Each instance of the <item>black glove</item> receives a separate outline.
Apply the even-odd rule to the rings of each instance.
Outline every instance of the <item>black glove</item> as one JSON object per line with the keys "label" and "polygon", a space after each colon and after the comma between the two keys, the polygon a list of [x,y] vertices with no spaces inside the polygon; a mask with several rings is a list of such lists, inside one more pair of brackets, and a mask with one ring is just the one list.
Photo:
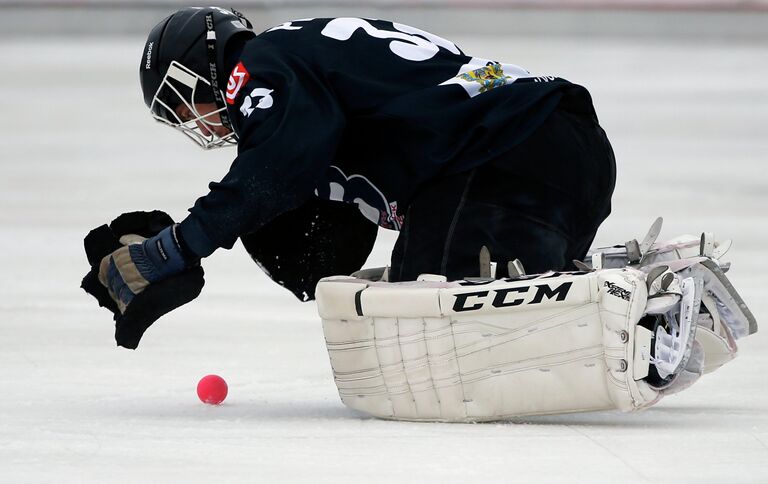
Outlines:
{"label": "black glove", "polygon": [[187,269],[182,272],[154,281],[127,300],[123,300],[119,297],[113,298],[109,291],[99,280],[99,271],[104,259],[108,264],[111,258],[104,258],[125,246],[119,239],[127,235],[137,235],[144,238],[151,239],[175,223],[166,213],[159,211],[152,212],[134,212],[121,215],[108,226],[104,225],[92,230],[86,237],[84,243],[86,253],[91,269],[82,281],[81,287],[99,301],[100,306],[105,307],[113,313],[116,324],[115,338],[118,345],[130,349],[135,349],[147,328],[163,315],[195,299],[200,293],[204,284],[204,270],[198,265]]}

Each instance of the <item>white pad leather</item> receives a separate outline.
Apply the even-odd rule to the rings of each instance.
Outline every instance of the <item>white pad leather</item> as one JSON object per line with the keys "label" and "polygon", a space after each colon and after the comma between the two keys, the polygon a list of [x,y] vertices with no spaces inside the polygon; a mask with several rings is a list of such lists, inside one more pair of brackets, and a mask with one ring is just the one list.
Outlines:
{"label": "white pad leather", "polygon": [[379,417],[406,420],[465,421],[494,420],[514,416],[611,409],[630,411],[651,405],[660,398],[660,392],[642,380],[648,373],[650,358],[650,331],[637,325],[645,310],[648,296],[644,272],[629,268],[560,275],[547,274],[522,280],[475,283],[429,281],[406,283],[377,283],[351,278],[326,278],[318,284],[316,295],[334,375],[342,401],[350,407]]}

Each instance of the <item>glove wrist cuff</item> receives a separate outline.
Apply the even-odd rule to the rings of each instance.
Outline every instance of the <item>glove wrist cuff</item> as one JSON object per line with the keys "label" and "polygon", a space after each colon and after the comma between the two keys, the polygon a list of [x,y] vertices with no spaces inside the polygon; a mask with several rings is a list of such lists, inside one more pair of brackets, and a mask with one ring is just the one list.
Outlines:
{"label": "glove wrist cuff", "polygon": [[200,261],[200,257],[191,249],[183,237],[182,232],[179,228],[179,224],[174,224],[171,228],[171,234],[176,245],[185,263],[186,268],[192,267],[198,265]]}
{"label": "glove wrist cuff", "polygon": [[179,273],[192,266],[193,262],[186,259],[178,239],[175,233],[175,226],[168,226],[155,236],[143,242],[140,247],[131,248],[132,259],[143,276],[151,283]]}

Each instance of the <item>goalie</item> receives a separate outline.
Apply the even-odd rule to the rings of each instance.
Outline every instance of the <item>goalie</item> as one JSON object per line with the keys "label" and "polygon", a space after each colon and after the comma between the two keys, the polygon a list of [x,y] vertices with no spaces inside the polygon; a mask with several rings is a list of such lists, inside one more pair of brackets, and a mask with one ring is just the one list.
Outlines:
{"label": "goalie", "polygon": [[[82,286],[115,314],[117,344],[135,349],[148,326],[163,314],[197,297],[204,283],[200,260],[240,239],[255,261],[273,278],[303,300],[317,299],[336,383],[345,404],[380,417],[413,420],[474,421],[521,415],[605,409],[637,410],[653,404],[664,395],[681,390],[736,356],[736,340],[757,331],[755,319],[723,273],[728,267],[719,261],[728,244],[716,245],[710,236],[654,245],[660,222],[643,241],[603,250],[582,262],[599,226],[608,215],[615,181],[615,159],[586,89],[558,77],[536,76],[517,66],[465,55],[453,42],[399,23],[357,18],[309,19],[287,22],[256,35],[242,14],[215,7],[184,8],[160,22],[151,32],[142,55],[140,77],[145,101],[155,119],[178,130],[204,149],[237,144],[238,155],[226,174],[178,225],[164,212],[130,212],[88,234],[86,246],[91,269]],[[379,226],[400,231],[388,271],[358,272],[356,277],[329,277],[358,271],[367,258]],[[476,273],[481,252],[480,278],[465,279]],[[499,262],[492,270],[490,254]]]}

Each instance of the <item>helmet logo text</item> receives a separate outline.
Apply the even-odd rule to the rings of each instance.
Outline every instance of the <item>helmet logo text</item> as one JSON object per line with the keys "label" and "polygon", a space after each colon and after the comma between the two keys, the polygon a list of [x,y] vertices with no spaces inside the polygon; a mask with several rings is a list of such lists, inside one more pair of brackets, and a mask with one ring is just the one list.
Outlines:
{"label": "helmet logo text", "polygon": [[147,70],[151,69],[151,63],[153,46],[154,42],[149,42],[148,46],[147,47],[146,58],[145,69]]}

